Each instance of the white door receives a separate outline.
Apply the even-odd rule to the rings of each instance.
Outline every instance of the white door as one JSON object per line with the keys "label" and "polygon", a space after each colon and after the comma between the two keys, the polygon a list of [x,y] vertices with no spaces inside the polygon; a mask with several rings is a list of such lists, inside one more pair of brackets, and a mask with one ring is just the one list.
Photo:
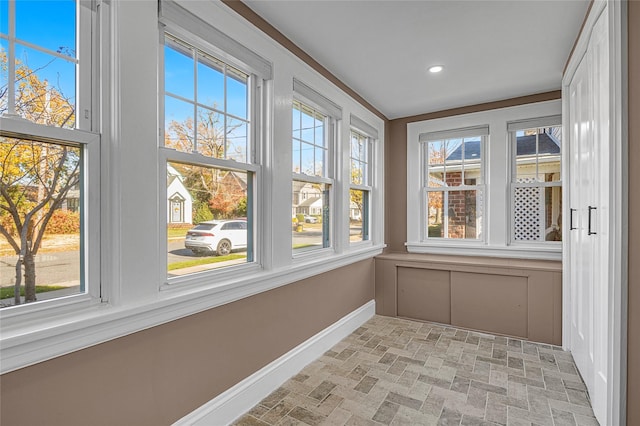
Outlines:
{"label": "white door", "polygon": [[605,9],[594,26],[587,51],[576,70],[569,87],[570,177],[570,201],[572,229],[569,234],[570,262],[569,272],[571,299],[570,348],[577,366],[588,389],[594,413],[602,425],[606,424],[608,391],[607,387],[610,337],[609,332],[610,281],[608,276],[609,270],[609,170],[609,65],[607,25],[607,10]]}
{"label": "white door", "polygon": [[592,288],[591,257],[587,235],[587,211],[589,179],[588,173],[589,169],[590,129],[591,125],[590,114],[591,103],[589,97],[589,58],[587,53],[580,63],[570,84],[570,138],[571,142],[570,155],[571,166],[570,171],[570,201],[571,215],[570,248],[571,318],[571,352],[588,388],[592,388],[593,366],[590,355],[592,328]]}

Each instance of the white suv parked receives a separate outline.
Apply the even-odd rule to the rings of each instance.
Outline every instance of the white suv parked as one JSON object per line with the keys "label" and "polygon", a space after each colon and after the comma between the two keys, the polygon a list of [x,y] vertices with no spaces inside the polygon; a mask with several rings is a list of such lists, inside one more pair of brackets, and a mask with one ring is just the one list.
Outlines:
{"label": "white suv parked", "polygon": [[227,255],[233,250],[247,247],[247,221],[238,219],[236,220],[215,220],[202,222],[187,232],[185,239],[185,247],[191,250],[194,254],[205,253],[215,253],[220,256]]}

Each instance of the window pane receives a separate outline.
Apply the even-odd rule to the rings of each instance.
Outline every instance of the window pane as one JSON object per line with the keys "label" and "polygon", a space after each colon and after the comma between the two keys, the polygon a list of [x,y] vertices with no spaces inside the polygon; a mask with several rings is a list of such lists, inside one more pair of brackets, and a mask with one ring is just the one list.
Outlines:
{"label": "window pane", "polygon": [[292,122],[293,138],[301,139],[301,119],[300,104],[295,102],[294,102],[292,112]]}
{"label": "window pane", "polygon": [[521,131],[516,133],[516,182],[529,182],[538,181],[543,182],[548,181],[547,174],[554,174],[551,179],[560,181],[561,127],[554,127],[552,128],[532,129]]}
{"label": "window pane", "polygon": [[469,239],[481,239],[482,207],[482,192],[479,190],[466,190],[464,191],[432,191],[428,192],[428,203],[427,208],[428,222],[428,238],[434,238]]}
{"label": "window pane", "polygon": [[226,158],[241,162],[247,162],[248,139],[247,135],[248,127],[246,122],[236,119],[228,117],[227,120],[227,137]]}
{"label": "window pane", "polygon": [[350,211],[349,218],[350,222],[349,229],[350,242],[364,241],[369,239],[368,221],[369,209],[369,191],[350,189]]}
{"label": "window pane", "polygon": [[432,165],[440,164],[444,164],[445,155],[444,150],[444,145],[443,141],[437,141],[433,142],[429,142],[426,155],[427,155],[427,164]]}
{"label": "window pane", "polygon": [[306,174],[311,176],[315,174],[314,150],[314,146],[303,142],[301,145],[301,161],[302,173]]}
{"label": "window pane", "polygon": [[194,73],[193,54],[191,50],[177,44],[168,41],[165,46],[164,59],[165,63],[164,76],[165,91],[189,100],[194,100]]}
{"label": "window pane", "polygon": [[[82,232],[80,228],[82,211],[81,172],[82,166],[81,149],[52,143],[46,143],[3,137],[0,140],[0,161],[3,165],[0,183],[0,227],[3,231],[0,237],[0,281],[1,293],[0,307],[6,307],[16,304],[56,298],[84,292],[80,245]],[[18,227],[26,226],[28,232],[24,240],[19,237]],[[22,295],[16,302],[14,294],[15,285],[19,282]],[[24,261],[20,263],[20,272],[16,273],[18,254],[24,252]],[[51,197],[48,202],[43,203],[47,197]]]}
{"label": "window pane", "polygon": [[[173,162],[168,162],[167,167],[167,196],[168,276],[173,277],[245,263],[252,259],[252,238],[249,232],[252,224],[244,225],[252,219],[247,209],[250,193],[247,189],[251,178],[248,173]],[[224,225],[230,223],[234,225],[226,227],[231,229],[221,229]]]}
{"label": "window pane", "polygon": [[[197,91],[198,103],[203,104],[223,112],[225,107],[224,96],[224,63],[213,58],[209,57],[204,57],[200,55],[198,58],[197,81],[198,87]],[[190,73],[193,74],[193,69]]]}
{"label": "window pane", "polygon": [[300,142],[294,138],[293,142],[292,151],[292,171],[295,173],[301,173],[301,166],[300,159],[301,153]]}
{"label": "window pane", "polygon": [[7,35],[8,35],[8,0],[0,0],[0,33]]}
{"label": "window pane", "polygon": [[351,182],[358,185],[362,184],[366,184],[365,179],[365,175],[366,171],[364,167],[364,164],[354,160],[351,160]]}
{"label": "window pane", "polygon": [[16,79],[15,83],[16,111],[21,117],[33,122],[58,127],[75,128],[76,83],[76,66],[74,62],[50,55],[16,44]]}
{"label": "window pane", "polygon": [[541,187],[515,187],[513,199],[514,225],[514,239],[517,241],[539,241],[542,239],[541,232]]}
{"label": "window pane", "polygon": [[315,150],[315,168],[314,166],[316,176],[326,176],[325,165],[325,161],[326,150],[320,147],[316,147]]}
{"label": "window pane", "polygon": [[245,119],[248,117],[248,104],[247,89],[248,79],[247,77],[236,72],[235,74],[229,75],[227,77],[227,113]]}
{"label": "window pane", "polygon": [[549,187],[545,188],[545,241],[562,241],[562,187],[558,186],[556,187]]}
{"label": "window pane", "polygon": [[0,101],[0,116],[6,113],[8,106],[7,104],[8,100],[8,95],[7,91],[9,78],[8,75],[8,67],[4,65],[6,63],[8,51],[8,44],[6,40],[0,38],[0,62],[2,62],[2,66],[0,66],[0,94],[1,92]]}
{"label": "window pane", "polygon": [[43,47],[49,50],[67,55],[72,58],[76,57],[75,35],[76,23],[76,2],[72,0],[50,0],[46,1],[24,0],[19,0],[15,2],[16,24],[16,38]]}
{"label": "window pane", "polygon": [[444,201],[445,200],[443,191],[436,191],[432,192],[428,192],[427,210],[428,222],[428,237],[443,238],[444,236],[444,224],[445,220]]}
{"label": "window pane", "polygon": [[[204,108],[198,108],[197,135],[197,151],[205,156],[217,158],[225,158],[225,144],[224,135],[225,131],[224,122],[224,115],[212,110]],[[226,132],[232,131],[234,127],[229,127]]]}
{"label": "window pane", "polygon": [[472,138],[464,138],[464,185],[478,185],[483,183],[482,178],[482,139],[479,137]]}
{"label": "window pane", "polygon": [[472,190],[467,191],[451,191],[447,194],[448,230],[448,238],[459,239],[479,239],[479,231],[478,227],[479,222],[477,219],[478,191]]}
{"label": "window pane", "polygon": [[315,129],[315,144],[319,146],[325,147],[324,132],[324,117],[323,117],[316,113],[314,125]]}
{"label": "window pane", "polygon": [[192,152],[194,148],[194,140],[195,136],[194,131],[193,104],[188,103],[169,96],[165,96],[165,146],[184,152]]}
{"label": "window pane", "polygon": [[311,143],[315,143],[315,127],[314,125],[315,121],[312,115],[312,111],[303,108],[302,113],[302,118],[301,139],[306,142]]}
{"label": "window pane", "polygon": [[329,247],[331,246],[330,235],[329,198],[330,189],[330,185],[326,184],[318,184],[300,181],[293,181],[292,208],[292,246],[294,254]]}
{"label": "window pane", "polygon": [[427,186],[431,188],[437,188],[446,187],[447,185],[445,181],[444,166],[433,166],[429,167],[429,171],[428,180]]}

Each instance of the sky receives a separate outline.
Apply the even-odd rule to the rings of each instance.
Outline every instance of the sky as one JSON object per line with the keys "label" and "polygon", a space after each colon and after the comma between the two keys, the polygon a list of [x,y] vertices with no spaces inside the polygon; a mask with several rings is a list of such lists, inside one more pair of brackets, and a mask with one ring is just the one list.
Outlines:
{"label": "sky", "polygon": [[[75,100],[75,66],[73,61],[76,51],[76,23],[75,0],[20,0],[15,2],[16,23],[15,34],[18,41],[16,45],[16,57],[35,71],[41,80],[47,80],[49,84],[54,86],[66,97]],[[8,0],[0,0],[0,33],[8,35]],[[69,56],[69,60],[62,59],[47,52],[58,52]],[[30,48],[20,43],[20,40],[38,46],[43,50]],[[3,50],[8,51],[8,42],[4,37],[0,42]],[[7,81],[7,75],[3,74],[1,84],[5,85]]]}

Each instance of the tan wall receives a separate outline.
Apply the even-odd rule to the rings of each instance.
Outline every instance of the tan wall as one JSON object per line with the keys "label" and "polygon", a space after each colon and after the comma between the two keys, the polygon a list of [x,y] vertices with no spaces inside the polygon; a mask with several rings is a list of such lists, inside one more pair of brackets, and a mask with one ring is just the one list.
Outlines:
{"label": "tan wall", "polygon": [[448,324],[466,328],[514,336],[533,341],[558,345],[562,344],[562,262],[459,256],[405,254],[396,253],[377,256],[375,265],[376,271],[375,277],[376,311],[381,315],[405,317]]}
{"label": "tan wall", "polygon": [[373,299],[373,260],[367,260],[179,320],[0,376],[0,425],[110,425],[156,425],[170,424],[213,398],[349,313]]}
{"label": "tan wall", "polygon": [[640,0],[628,1],[628,52],[629,68],[628,72],[629,88],[629,157],[629,229],[628,308],[628,384],[627,425],[640,425],[640,359],[640,224],[638,212],[640,212],[640,169],[638,165],[640,161],[640,15]]}

